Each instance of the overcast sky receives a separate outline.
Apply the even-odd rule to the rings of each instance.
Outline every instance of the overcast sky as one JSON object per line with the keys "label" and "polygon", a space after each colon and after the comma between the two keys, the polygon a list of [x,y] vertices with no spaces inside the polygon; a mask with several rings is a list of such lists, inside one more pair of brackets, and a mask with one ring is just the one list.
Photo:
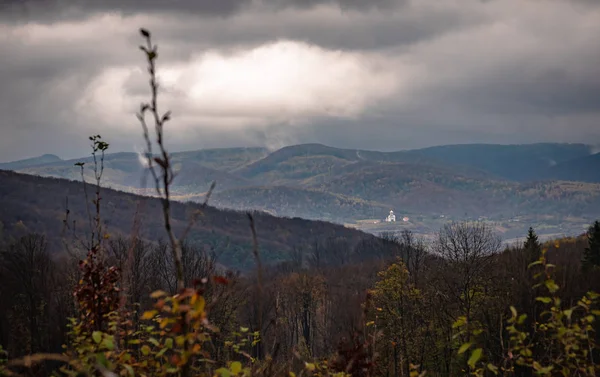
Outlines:
{"label": "overcast sky", "polygon": [[171,151],[216,147],[260,145],[275,148],[290,144],[317,142],[339,147],[391,150],[455,143],[524,143],[546,141],[600,143],[600,0],[182,0],[38,1],[0,0],[0,162],[51,153],[68,159],[88,154],[87,135],[100,133],[115,151],[134,151],[142,146],[141,129],[134,116],[137,108],[149,95],[138,28],[148,28],[159,46],[158,72],[163,86],[160,108],[171,109],[174,117],[167,130]]}

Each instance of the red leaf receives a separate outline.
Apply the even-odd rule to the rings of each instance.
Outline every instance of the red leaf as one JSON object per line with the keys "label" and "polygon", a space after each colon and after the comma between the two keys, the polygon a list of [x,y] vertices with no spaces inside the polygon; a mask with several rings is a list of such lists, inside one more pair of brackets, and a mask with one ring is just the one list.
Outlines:
{"label": "red leaf", "polygon": [[226,278],[222,276],[213,276],[213,281],[217,284],[227,285],[229,284],[229,280]]}

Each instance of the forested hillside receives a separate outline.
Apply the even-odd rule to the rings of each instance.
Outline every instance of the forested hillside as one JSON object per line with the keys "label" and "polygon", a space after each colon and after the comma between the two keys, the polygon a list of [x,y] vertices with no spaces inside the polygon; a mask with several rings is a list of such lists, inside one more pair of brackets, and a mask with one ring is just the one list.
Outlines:
{"label": "forested hillside", "polygon": [[[576,144],[486,145],[464,145],[437,147],[411,151],[386,152],[340,149],[317,144],[290,146],[270,153],[260,148],[240,148],[200,150],[173,154],[173,169],[176,174],[172,188],[175,199],[182,201],[202,201],[212,182],[216,182],[212,203],[222,208],[238,208],[264,210],[282,216],[327,220],[341,223],[369,218],[381,218],[391,209],[427,216],[442,215],[460,217],[467,213],[472,217],[508,218],[523,215],[568,217],[575,212],[589,220],[600,208],[600,187],[593,175],[598,169],[597,159],[589,155],[589,146]],[[117,153],[106,155],[104,181],[106,186],[130,192],[152,194],[147,190],[148,174],[140,155],[133,153]],[[23,173],[80,180],[78,169],[73,166],[76,161],[91,162],[90,157],[78,160],[60,161],[33,165],[29,162],[17,163],[15,170]],[[92,181],[93,172],[87,167],[84,171],[87,180]]]}
{"label": "forested hillside", "polygon": [[590,155],[592,150],[591,146],[583,144],[538,143],[536,144],[510,145],[478,144],[450,145],[433,147],[410,151],[410,153],[448,163],[480,169],[505,179],[518,181],[555,180],[570,180],[556,172],[550,172],[549,168],[553,166]]}
{"label": "forested hillside", "polygon": [[[81,182],[31,176],[7,171],[0,171],[0,218],[4,239],[32,232],[46,234],[50,249],[54,251],[62,249],[65,241],[72,243],[75,237],[82,238],[90,229],[85,203],[92,199],[93,187],[89,185],[87,201]],[[252,238],[247,217],[244,212],[216,209],[210,206],[201,209],[201,204],[174,202],[173,207],[173,226],[177,234],[182,234],[193,216],[199,217],[189,233],[188,239],[192,242],[198,241],[207,252],[219,255],[219,262],[229,268],[239,268],[246,269],[253,266]],[[268,214],[254,213],[263,260],[269,264],[289,259],[293,251],[308,253],[321,243],[341,239],[349,253],[362,241],[375,239],[372,235],[330,223],[300,219],[277,218]],[[162,231],[159,199],[139,196],[103,188],[102,197],[103,221],[109,233],[115,236],[129,236],[134,232],[144,240],[156,241],[167,236]],[[66,210],[70,231],[65,229]]]}

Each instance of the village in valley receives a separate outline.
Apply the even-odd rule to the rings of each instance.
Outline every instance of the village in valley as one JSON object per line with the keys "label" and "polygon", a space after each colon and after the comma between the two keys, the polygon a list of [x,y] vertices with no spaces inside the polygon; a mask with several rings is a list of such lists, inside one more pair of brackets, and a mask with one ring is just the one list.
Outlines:
{"label": "village in valley", "polygon": [[588,225],[588,219],[571,216],[567,217],[530,215],[517,215],[510,217],[487,217],[483,216],[471,217],[466,214],[462,216],[455,216],[443,214],[429,214],[401,213],[390,210],[387,216],[379,218],[363,219],[345,223],[345,226],[358,229],[372,234],[393,233],[398,234],[405,230],[409,230],[415,234],[429,241],[434,240],[437,233],[444,224],[454,221],[469,221],[484,222],[493,227],[496,232],[500,235],[505,243],[510,244],[521,241],[527,232],[527,228],[532,224],[541,240],[585,233]]}

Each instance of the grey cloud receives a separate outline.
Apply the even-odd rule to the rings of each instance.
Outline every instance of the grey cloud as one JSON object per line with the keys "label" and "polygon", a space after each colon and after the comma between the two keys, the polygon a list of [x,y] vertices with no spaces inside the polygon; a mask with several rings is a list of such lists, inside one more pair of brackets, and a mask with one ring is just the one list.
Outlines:
{"label": "grey cloud", "polygon": [[[114,0],[83,7],[74,2],[54,1],[44,7],[28,1],[26,18],[0,18],[0,114],[0,161],[53,152],[68,158],[87,153],[86,135],[105,125],[99,118],[78,118],[72,108],[89,82],[108,68],[133,66],[143,68],[137,28],[144,25],[152,30],[160,47],[160,68],[172,63],[184,63],[208,50],[218,50],[226,54],[282,39],[302,41],[330,50],[377,56],[387,62],[386,68],[412,66],[420,73],[401,85],[399,94],[373,104],[355,119],[316,118],[299,125],[280,123],[247,128],[233,132],[206,123],[186,130],[185,134],[171,136],[172,150],[211,147],[264,145],[274,147],[303,142],[318,142],[343,147],[393,150],[448,143],[564,141],[598,143],[600,139],[600,52],[595,36],[600,32],[600,4],[594,1],[571,2],[578,11],[565,11],[560,1],[545,1],[535,12],[521,6],[517,0],[479,2],[418,0],[409,3],[386,1],[275,0],[261,3],[241,0],[173,2],[168,7],[161,1],[144,2],[144,13],[138,13],[134,1],[118,2]],[[55,31],[66,20],[84,25],[99,23],[83,38],[66,35],[40,37],[39,41],[27,33],[13,34],[31,20],[39,20]],[[129,126],[113,129],[106,135],[115,150],[131,150],[141,140],[133,112]],[[146,95],[145,80],[133,73],[123,89],[133,96]],[[1,12],[16,14],[24,8],[5,1]],[[110,10],[120,12],[104,24],[97,19]],[[186,116],[176,112],[175,122]]]}
{"label": "grey cloud", "polygon": [[50,22],[83,18],[94,13],[117,12],[129,15],[141,12],[150,13],[162,13],[166,12],[183,13],[193,13],[200,16],[226,16],[236,12],[252,0],[216,0],[202,1],[180,0],[163,1],[159,0],[149,0],[142,2],[130,0],[121,1],[117,0],[96,1],[76,0],[1,0],[0,5],[0,11],[10,19],[33,19]]}
{"label": "grey cloud", "polygon": [[344,10],[391,9],[403,4],[407,0],[267,0],[203,0],[199,1],[189,0],[147,0],[143,2],[131,0],[110,0],[98,1],[76,0],[1,0],[0,5],[0,11],[5,15],[12,17],[41,19],[47,22],[84,17],[92,13],[117,12],[127,15],[140,13],[177,14],[192,14],[196,16],[230,16],[240,12],[254,4],[261,4],[265,9],[278,10],[290,8],[306,9],[321,5],[334,5]]}
{"label": "grey cloud", "polygon": [[325,11],[309,11],[295,12],[290,10],[274,12],[257,9],[252,10],[233,18],[225,26],[219,19],[211,19],[201,22],[194,22],[193,16],[187,16],[188,22],[177,23],[163,28],[157,25],[163,38],[179,41],[185,40],[197,42],[199,47],[224,46],[235,46],[261,43],[275,39],[284,39],[301,40],[328,48],[352,50],[370,50],[394,48],[398,49],[452,32],[475,26],[488,20],[476,13],[466,12],[458,8],[427,11],[417,9],[385,13],[379,11],[362,13],[358,12],[340,13],[332,8]]}
{"label": "grey cloud", "polygon": [[400,5],[406,4],[408,0],[371,0],[367,1],[361,0],[266,0],[265,3],[272,7],[278,8],[279,9],[291,7],[308,8],[324,4],[331,4],[336,5],[345,10],[350,10],[381,9],[385,10],[394,8]]}

